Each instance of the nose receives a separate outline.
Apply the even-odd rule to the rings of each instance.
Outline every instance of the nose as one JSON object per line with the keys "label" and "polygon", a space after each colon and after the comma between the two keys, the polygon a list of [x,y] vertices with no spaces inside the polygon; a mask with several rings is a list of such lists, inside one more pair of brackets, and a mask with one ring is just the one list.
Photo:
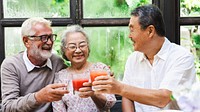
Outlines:
{"label": "nose", "polygon": [[75,51],[76,53],[80,53],[81,51],[81,50],[78,46]]}

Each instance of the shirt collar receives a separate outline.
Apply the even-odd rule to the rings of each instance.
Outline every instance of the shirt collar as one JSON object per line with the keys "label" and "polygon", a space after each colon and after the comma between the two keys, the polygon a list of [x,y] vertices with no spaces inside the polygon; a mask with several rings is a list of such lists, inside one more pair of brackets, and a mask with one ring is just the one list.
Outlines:
{"label": "shirt collar", "polygon": [[27,50],[25,50],[23,54],[23,59],[25,63],[25,67],[26,66],[28,72],[29,72],[35,68],[41,68],[46,66],[50,68],[51,70],[52,68],[52,64],[50,59],[48,58],[46,63],[42,66],[36,66],[33,64],[31,62],[28,58],[27,55]]}
{"label": "shirt collar", "polygon": [[156,55],[157,56],[162,59],[165,60],[167,59],[168,53],[169,50],[168,50],[170,46],[170,42],[171,43],[165,36],[165,40],[160,50]]}
{"label": "shirt collar", "polygon": [[[162,58],[160,59],[166,60],[168,52],[167,52],[169,48],[171,42],[165,37],[164,43],[163,44],[160,50],[154,57],[154,58],[157,57]],[[145,55],[144,54],[143,52],[142,55],[139,59],[139,61],[142,61],[147,59]]]}
{"label": "shirt collar", "polygon": [[147,59],[145,55],[143,54],[145,53],[140,52],[138,53],[141,53],[141,57],[140,55],[139,60],[140,62],[146,59]]}

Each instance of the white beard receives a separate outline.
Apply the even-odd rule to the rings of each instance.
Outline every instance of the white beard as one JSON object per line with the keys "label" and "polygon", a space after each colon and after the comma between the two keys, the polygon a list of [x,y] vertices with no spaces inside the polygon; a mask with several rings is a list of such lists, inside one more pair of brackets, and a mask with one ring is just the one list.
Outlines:
{"label": "white beard", "polygon": [[31,49],[33,50],[30,51],[30,55],[34,57],[39,60],[43,61],[46,60],[51,57],[52,53],[51,52],[52,50],[47,51],[49,50],[44,50],[38,49],[36,45],[32,44]]}

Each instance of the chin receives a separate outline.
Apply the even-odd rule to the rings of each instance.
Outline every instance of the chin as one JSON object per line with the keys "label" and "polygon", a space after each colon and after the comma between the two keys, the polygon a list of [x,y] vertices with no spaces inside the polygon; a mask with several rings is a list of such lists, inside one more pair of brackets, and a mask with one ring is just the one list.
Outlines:
{"label": "chin", "polygon": [[86,63],[86,60],[84,59],[74,59],[73,62],[78,64],[85,63]]}
{"label": "chin", "polygon": [[52,55],[51,51],[44,51],[46,52],[42,52],[41,55],[42,57],[47,59],[51,57]]}

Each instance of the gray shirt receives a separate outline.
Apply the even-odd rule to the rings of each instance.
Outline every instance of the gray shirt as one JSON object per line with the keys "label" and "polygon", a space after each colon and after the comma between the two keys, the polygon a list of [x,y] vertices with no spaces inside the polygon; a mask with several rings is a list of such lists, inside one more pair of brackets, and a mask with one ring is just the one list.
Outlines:
{"label": "gray shirt", "polygon": [[27,67],[23,59],[23,52],[11,57],[9,57],[4,60],[1,66],[1,82],[2,88],[1,86],[2,96],[3,111],[6,112],[47,112],[52,111],[52,108],[51,103],[39,104],[38,105],[34,96],[35,93],[47,85],[53,83],[55,75],[55,72],[57,72],[62,69],[66,67],[64,64],[62,59],[57,56],[53,54],[50,59],[50,62],[52,66],[52,69],[47,63],[47,65],[40,68],[35,67],[30,71],[27,70]]}

